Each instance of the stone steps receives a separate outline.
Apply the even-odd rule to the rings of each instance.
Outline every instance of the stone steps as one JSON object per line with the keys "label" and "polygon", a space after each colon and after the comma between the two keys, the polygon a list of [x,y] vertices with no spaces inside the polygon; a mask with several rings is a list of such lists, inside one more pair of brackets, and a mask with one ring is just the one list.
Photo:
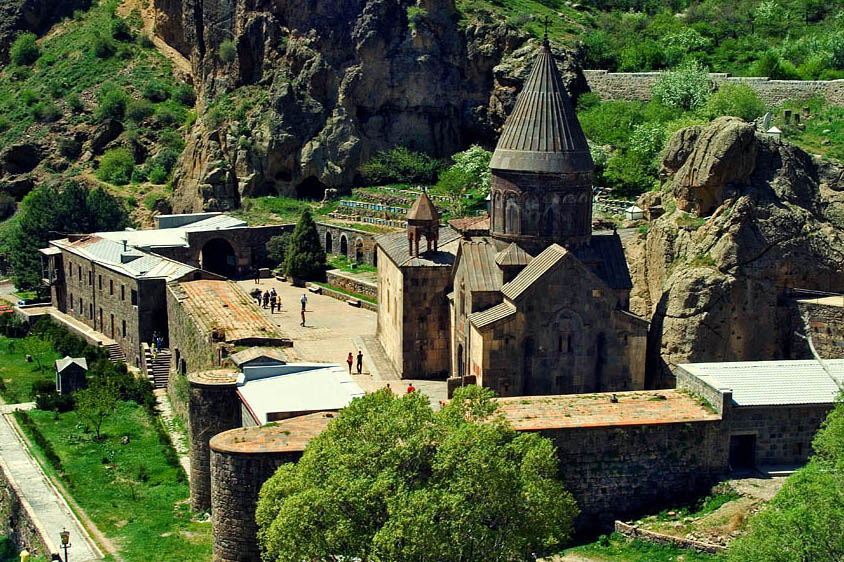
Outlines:
{"label": "stone steps", "polygon": [[126,362],[126,357],[123,351],[117,343],[106,345],[103,347],[107,350],[109,360],[115,363],[122,362]]}
{"label": "stone steps", "polygon": [[167,350],[161,350],[152,362],[152,377],[155,388],[166,388],[169,378],[171,358],[171,353]]}

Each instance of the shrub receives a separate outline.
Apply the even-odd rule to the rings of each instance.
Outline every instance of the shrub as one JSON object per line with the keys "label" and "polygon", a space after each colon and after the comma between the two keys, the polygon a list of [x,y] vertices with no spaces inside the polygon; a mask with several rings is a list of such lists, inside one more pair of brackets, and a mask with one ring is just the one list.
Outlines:
{"label": "shrub", "polygon": [[145,33],[140,33],[137,37],[136,41],[139,46],[145,49],[152,49],[155,45],[153,40]]}
{"label": "shrub", "polygon": [[17,410],[14,414],[18,422],[25,427],[27,432],[35,443],[43,452],[48,461],[53,467],[57,471],[61,473],[64,469],[61,460],[56,453],[50,442],[45,437],[26,411]]}
{"label": "shrub", "polygon": [[38,121],[51,122],[56,121],[62,117],[62,111],[54,102],[40,102],[33,108],[33,114]]}
{"label": "shrub", "polygon": [[750,122],[766,113],[766,105],[752,88],[746,84],[725,82],[708,100],[703,112],[711,119],[724,115],[735,116]]}
{"label": "shrub", "polygon": [[151,104],[147,100],[142,99],[142,100],[131,100],[126,107],[125,115],[128,120],[138,123],[154,114],[154,110]]}
{"label": "shrub", "polygon": [[55,411],[61,413],[72,411],[75,407],[75,401],[72,395],[62,395],[55,391],[55,383],[52,381],[42,381],[47,383],[51,388],[49,392],[36,393],[35,398],[36,408],[40,410],[49,411]]}
{"label": "shrub", "polygon": [[431,157],[424,153],[411,151],[404,147],[398,147],[388,151],[381,152],[362,166],[360,170],[366,182],[375,185],[381,185],[391,183],[432,183],[436,179],[438,172],[442,166],[442,162]]}
{"label": "shrub", "polygon": [[168,148],[161,151],[149,161],[151,168],[157,167],[161,167],[168,173],[172,170],[181,152],[171,148]]}
{"label": "shrub", "polygon": [[82,152],[82,143],[73,138],[63,138],[58,141],[59,154],[69,160],[74,160],[80,156]]}
{"label": "shrub", "polygon": [[[143,183],[149,180],[147,168],[136,167],[133,171],[131,179],[131,183]],[[132,199],[134,200],[134,204],[129,206],[133,207],[137,206],[137,200]],[[128,199],[126,204],[129,204]]]}
{"label": "shrub", "polygon": [[36,104],[39,99],[39,95],[32,90],[27,88],[20,92],[20,99],[23,104],[27,106],[32,106]]}
{"label": "shrub", "polygon": [[795,80],[800,78],[799,74],[793,64],[788,61],[783,61],[776,52],[769,50],[764,53],[761,57],[754,62],[751,68],[754,75],[761,76],[766,76],[772,79],[791,80]]}
{"label": "shrub", "polygon": [[36,62],[41,55],[41,50],[37,42],[37,36],[33,33],[23,33],[16,38],[11,47],[9,52],[10,60],[14,65],[21,66],[28,66]]}
{"label": "shrub", "polygon": [[111,36],[118,41],[127,41],[132,39],[130,27],[127,22],[123,19],[118,17],[111,21]]}
{"label": "shrub", "polygon": [[417,6],[409,6],[406,11],[407,18],[408,22],[408,26],[411,30],[415,31],[418,25],[423,22],[426,17],[428,16],[428,12],[424,8]]}
{"label": "shrub", "polygon": [[116,53],[116,48],[111,38],[97,33],[92,36],[90,48],[92,53],[97,57],[101,59],[106,59],[111,57]]}
{"label": "shrub", "polygon": [[193,107],[196,102],[196,96],[194,88],[187,84],[182,84],[173,90],[172,96],[175,101],[180,104],[187,107]]}
{"label": "shrub", "polygon": [[117,185],[126,185],[131,179],[135,164],[132,154],[126,148],[117,148],[108,151],[104,154],[101,160],[99,169],[97,171],[97,177],[101,180]]}
{"label": "shrub", "polygon": [[164,184],[168,181],[169,177],[169,172],[163,167],[158,165],[151,168],[149,172],[149,180],[151,183],[159,185]]}
{"label": "shrub", "polygon": [[273,267],[276,267],[284,262],[288,245],[291,237],[290,233],[283,233],[283,234],[271,237],[266,244],[267,256]]}
{"label": "shrub", "polygon": [[226,63],[232,63],[235,59],[237,54],[235,44],[230,40],[226,40],[220,44],[218,52],[218,56],[220,60]]}
{"label": "shrub", "polygon": [[99,120],[112,119],[121,120],[124,118],[127,104],[129,99],[125,91],[111,84],[106,84],[99,89],[97,96],[100,104],[95,113],[95,117]]}
{"label": "shrub", "polygon": [[21,338],[26,337],[29,332],[30,327],[29,323],[17,317],[17,315],[11,312],[3,314],[0,314],[0,334],[10,338]]}
{"label": "shrub", "polygon": [[75,113],[79,113],[83,111],[84,107],[80,97],[77,93],[70,93],[65,99],[66,103],[67,103],[70,110]]}
{"label": "shrub", "polygon": [[169,108],[160,106],[156,114],[156,120],[159,125],[163,127],[170,127],[176,124],[178,120],[175,114]]}
{"label": "shrub", "polygon": [[154,79],[147,82],[142,89],[142,95],[151,101],[156,103],[166,101],[170,96],[170,89],[165,83],[158,79]]}
{"label": "shrub", "polygon": [[692,60],[682,65],[675,70],[666,73],[653,83],[651,90],[655,98],[665,105],[686,110],[693,110],[702,106],[708,98],[712,90],[713,85],[706,68],[696,61]]}

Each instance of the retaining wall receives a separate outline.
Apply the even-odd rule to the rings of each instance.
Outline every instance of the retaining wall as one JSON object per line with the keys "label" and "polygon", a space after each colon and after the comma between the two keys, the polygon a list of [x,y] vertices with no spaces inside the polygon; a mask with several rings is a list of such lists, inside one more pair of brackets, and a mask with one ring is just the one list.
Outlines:
{"label": "retaining wall", "polygon": [[363,281],[352,276],[345,274],[339,270],[329,270],[326,274],[328,284],[359,294],[370,297],[377,300],[377,284]]}
{"label": "retaining wall", "polygon": [[[745,83],[755,90],[762,100],[770,107],[781,106],[785,101],[796,99],[804,100],[820,94],[829,104],[840,106],[844,106],[844,80],[821,81],[773,80],[767,77],[735,77],[725,73],[709,73],[714,82],[719,85],[724,82]],[[633,101],[648,101],[651,97],[651,85],[663,74],[659,72],[623,73],[610,72],[606,70],[583,70],[590,91],[598,95],[604,100]]]}
{"label": "retaining wall", "polygon": [[676,537],[642,529],[634,525],[627,524],[620,521],[615,521],[615,531],[630,539],[636,539],[654,544],[665,545],[669,545],[702,553],[718,554],[726,550],[724,546],[710,544],[680,537]]}
{"label": "retaining wall", "polygon": [[31,507],[22,499],[19,491],[13,481],[7,474],[5,465],[0,462],[0,535],[8,538],[17,550],[28,550],[33,557],[43,556],[50,557],[50,551],[45,540],[34,523],[33,517],[30,513]]}

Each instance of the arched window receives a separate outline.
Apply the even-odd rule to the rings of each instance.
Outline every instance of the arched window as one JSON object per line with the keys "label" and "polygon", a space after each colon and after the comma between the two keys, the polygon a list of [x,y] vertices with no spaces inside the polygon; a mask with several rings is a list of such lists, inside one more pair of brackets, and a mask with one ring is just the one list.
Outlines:
{"label": "arched window", "polygon": [[328,254],[333,254],[333,243],[332,236],[330,232],[331,231],[326,230],[325,237],[325,252]]}
{"label": "arched window", "polygon": [[507,198],[506,203],[506,211],[505,234],[520,234],[520,218],[519,205],[513,196]]}

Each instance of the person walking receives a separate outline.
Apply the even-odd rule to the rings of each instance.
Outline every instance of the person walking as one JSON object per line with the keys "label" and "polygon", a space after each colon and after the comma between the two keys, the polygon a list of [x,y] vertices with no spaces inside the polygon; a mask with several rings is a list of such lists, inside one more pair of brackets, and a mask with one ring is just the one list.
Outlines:
{"label": "person walking", "polygon": [[356,363],[357,373],[360,374],[362,373],[362,367],[363,355],[361,350],[359,350],[356,359]]}
{"label": "person walking", "polygon": [[305,325],[305,311],[304,307],[301,311],[301,326],[304,327]]}
{"label": "person walking", "polygon": [[265,291],[263,295],[263,307],[264,309],[268,308],[268,305],[270,297],[269,291]]}
{"label": "person walking", "polygon": [[255,284],[260,284],[260,271],[258,267],[257,266],[253,268],[254,276],[254,280]]}
{"label": "person walking", "polygon": [[306,309],[307,302],[308,300],[305,294],[303,294],[300,300],[301,304],[302,311],[304,312]]}
{"label": "person walking", "polygon": [[352,373],[353,355],[351,351],[348,355],[346,362],[347,362],[350,374]]}
{"label": "person walking", "polygon": [[271,314],[274,314],[276,307],[277,298],[276,295],[272,294],[270,296],[270,306]]}

